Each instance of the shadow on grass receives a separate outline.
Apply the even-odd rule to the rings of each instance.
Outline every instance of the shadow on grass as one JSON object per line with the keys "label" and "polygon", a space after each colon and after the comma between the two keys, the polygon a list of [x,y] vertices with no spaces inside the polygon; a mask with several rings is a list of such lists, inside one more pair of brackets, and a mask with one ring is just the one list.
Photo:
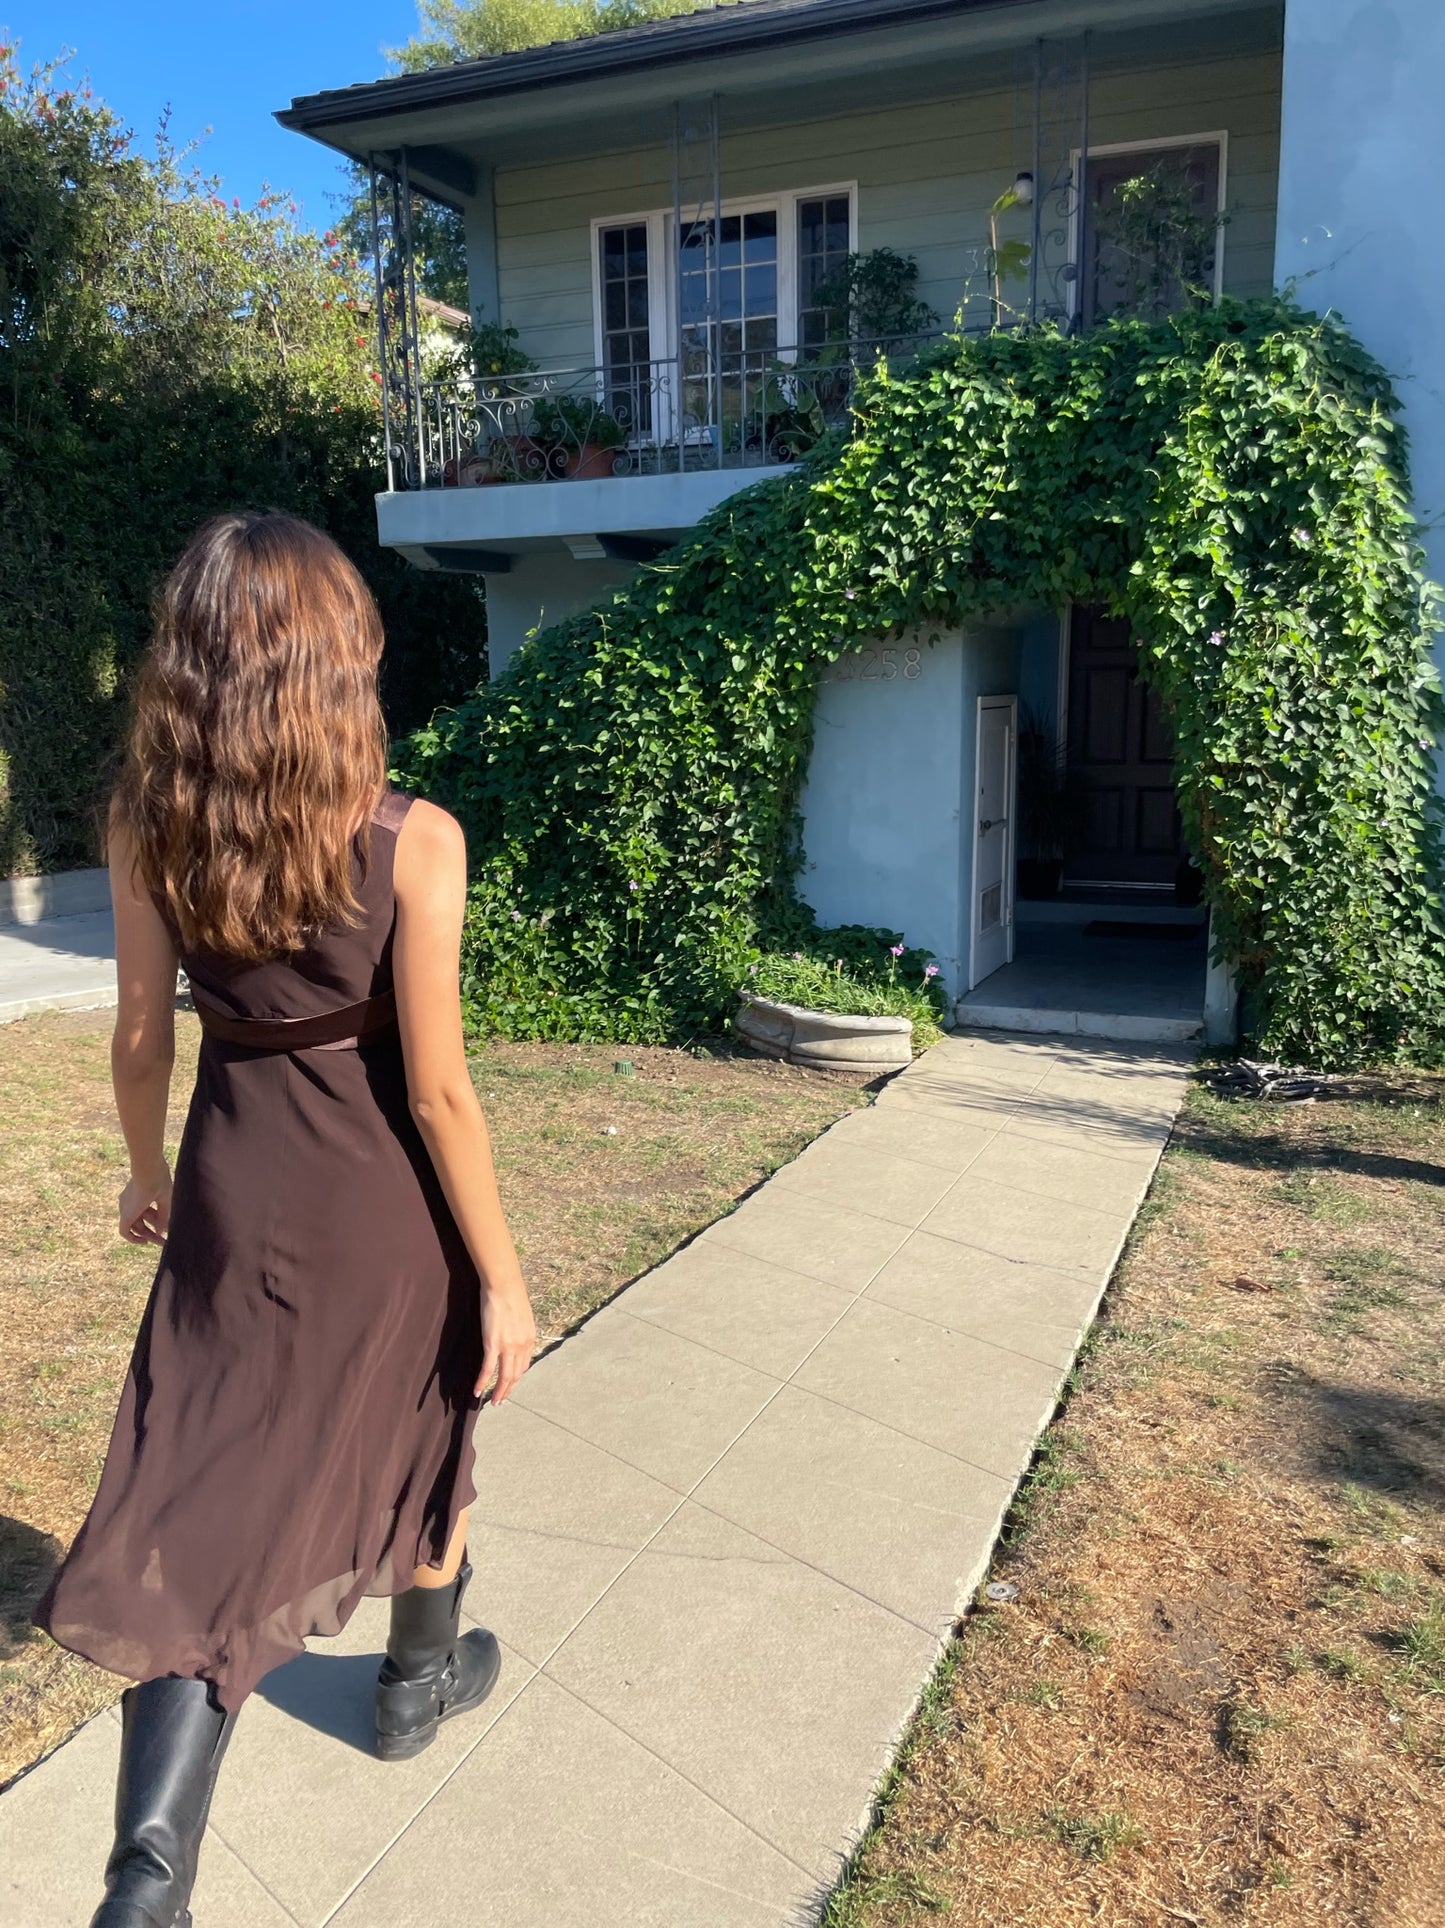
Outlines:
{"label": "shadow on grass", "polygon": [[1265,1172],[1293,1173],[1300,1171],[1445,1186],[1445,1164],[1391,1153],[1376,1153],[1339,1143],[1312,1143],[1306,1146],[1273,1134],[1245,1137],[1194,1118],[1188,1118],[1179,1130],[1179,1141],[1187,1150],[1225,1164]]}
{"label": "shadow on grass", "polygon": [[1270,1376],[1297,1401],[1313,1405],[1313,1424],[1305,1430],[1305,1447],[1316,1473],[1329,1481],[1403,1503],[1419,1502],[1445,1509],[1445,1398],[1328,1381],[1291,1367],[1279,1366]]}
{"label": "shadow on grass", "polygon": [[22,1520],[0,1514],[0,1662],[18,1654],[30,1638],[32,1612],[63,1557],[64,1547],[54,1535],[44,1532]]}

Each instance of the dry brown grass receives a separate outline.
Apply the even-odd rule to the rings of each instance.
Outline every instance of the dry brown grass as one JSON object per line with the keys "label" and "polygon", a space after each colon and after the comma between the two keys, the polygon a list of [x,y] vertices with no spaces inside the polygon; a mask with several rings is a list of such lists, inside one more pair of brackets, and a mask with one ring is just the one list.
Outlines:
{"label": "dry brown grass", "polygon": [[[124,1176],[124,1152],[111,1108],[108,1067],[109,1017],[102,1013],[50,1014],[0,1028],[0,1297],[6,1332],[0,1356],[0,1785],[50,1749],[120,1691],[115,1677],[65,1654],[28,1625],[28,1612],[83,1517],[95,1484],[155,1259],[114,1236],[114,1202]],[[720,1212],[843,1112],[865,1099],[857,1083],[743,1057],[662,1049],[495,1045],[473,1059],[474,1076],[491,1125],[502,1192],[522,1253],[544,1338],[555,1337]],[[168,1129],[174,1147],[188,1098],[199,1032],[193,1016],[178,1018],[177,1104]],[[622,1056],[635,1066],[631,1078],[612,1071]]]}
{"label": "dry brown grass", "polygon": [[1018,1587],[1018,1599],[971,1615],[932,1687],[852,1878],[832,1900],[828,1928],[1066,1928],[1070,1924],[1258,1924],[1260,1928],[1441,1928],[1445,1913],[1445,1079],[1359,1085],[1346,1099],[1292,1109],[1192,1099],[1118,1276],[1069,1403],[1045,1441],[994,1574]]}

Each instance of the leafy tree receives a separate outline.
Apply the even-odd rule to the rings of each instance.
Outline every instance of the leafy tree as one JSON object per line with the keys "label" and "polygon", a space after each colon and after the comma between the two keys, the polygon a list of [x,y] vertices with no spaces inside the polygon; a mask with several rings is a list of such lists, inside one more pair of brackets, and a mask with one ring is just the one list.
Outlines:
{"label": "leafy tree", "polygon": [[918,261],[889,247],[879,247],[864,253],[850,253],[834,272],[818,284],[812,294],[812,308],[825,317],[827,338],[877,345],[930,334],[938,325],[939,315],[917,295]]}
{"label": "leafy tree", "polygon": [[[515,51],[554,41],[578,39],[701,8],[711,0],[421,0],[419,11],[424,33],[389,54],[393,65],[403,71],[419,71],[461,59]],[[418,285],[429,297],[466,310],[470,306],[461,214],[414,194],[411,215]],[[338,229],[353,252],[365,262],[372,248],[370,192],[363,171],[355,170],[352,191],[338,220]]]}
{"label": "leafy tree", "polygon": [[[416,193],[412,194],[411,225],[418,288],[427,296],[465,311],[470,307],[463,219],[458,212]],[[373,247],[370,184],[365,171],[359,166],[353,170],[353,188],[335,227],[343,248],[362,264],[363,274],[370,273]]]}
{"label": "leafy tree", "polygon": [[403,71],[417,71],[456,60],[515,51],[551,42],[577,39],[701,9],[711,0],[420,0],[419,12],[423,33],[392,52],[392,59]]}
{"label": "leafy tree", "polygon": [[296,510],[331,530],[366,572],[380,600],[390,636],[389,695],[395,723],[404,728],[478,675],[482,619],[475,593],[463,580],[421,575],[377,547],[372,499],[378,478],[378,378],[355,265],[335,236],[318,237],[298,227],[283,196],[267,195],[251,209],[228,201],[163,139],[144,154],[115,115],[50,65],[22,77],[9,48],[0,53],[0,873],[92,860],[97,847],[95,811],[120,725],[125,676],[148,636],[150,600],[158,579],[206,515],[257,503]]}

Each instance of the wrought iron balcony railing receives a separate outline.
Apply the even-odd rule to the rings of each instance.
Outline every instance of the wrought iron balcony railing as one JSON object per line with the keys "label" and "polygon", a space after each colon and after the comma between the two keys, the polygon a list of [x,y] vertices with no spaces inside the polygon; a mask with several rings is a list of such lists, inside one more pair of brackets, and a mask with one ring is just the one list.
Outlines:
{"label": "wrought iron balcony railing", "polygon": [[418,382],[403,411],[410,427],[394,469],[394,485],[406,488],[466,487],[778,466],[795,461],[829,431],[846,423],[860,371],[913,355],[925,337],[857,342],[818,349],[691,360],[686,357]]}

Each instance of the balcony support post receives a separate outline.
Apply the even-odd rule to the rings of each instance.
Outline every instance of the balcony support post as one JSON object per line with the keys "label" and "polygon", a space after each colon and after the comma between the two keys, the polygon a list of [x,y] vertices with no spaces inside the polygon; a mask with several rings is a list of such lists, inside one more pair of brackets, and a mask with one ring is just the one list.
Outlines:
{"label": "balcony support post", "polygon": [[1077,226],[1077,270],[1074,328],[1088,327],[1093,318],[1085,309],[1090,282],[1089,265],[1089,175],[1091,30],[1083,32],[1080,60],[1080,155],[1077,187],[1078,203]]}
{"label": "balcony support post", "polygon": [[407,149],[403,146],[400,152],[397,178],[399,219],[396,243],[400,250],[401,277],[403,352],[408,408],[408,427],[411,434],[416,466],[416,485],[423,488],[427,483],[425,439],[422,412],[419,321],[415,269],[415,252],[412,225],[412,197]]}
{"label": "balcony support post", "polygon": [[1028,316],[1030,323],[1036,323],[1038,316],[1039,260],[1042,241],[1042,215],[1044,200],[1044,183],[1042,173],[1042,103],[1044,52],[1042,38],[1037,38],[1034,43],[1033,97],[1032,106],[1032,147],[1031,164],[1033,185],[1029,269]]}
{"label": "balcony support post", "polygon": [[373,258],[378,367],[381,379],[381,406],[387,487],[389,492],[396,489],[395,454],[392,426],[391,368],[389,355],[381,229],[379,176],[380,172],[377,154],[368,155],[370,194],[371,245]]}
{"label": "balcony support post", "polygon": [[474,321],[501,322],[495,200],[495,168],[489,164],[477,168],[477,190],[474,199],[468,202],[464,214],[465,245]]}
{"label": "balcony support post", "polygon": [[[715,425],[715,465],[720,469],[723,465],[724,387],[721,338],[722,320],[721,285],[721,193],[719,119],[719,96],[715,91],[709,98],[709,150],[713,237],[710,306],[713,310],[713,416]],[[741,367],[739,373],[740,391],[745,379]],[[740,416],[740,446],[743,433]]]}
{"label": "balcony support post", "polygon": [[675,369],[670,427],[677,450],[677,466],[680,474],[685,468],[684,426],[685,412],[683,329],[683,281],[681,180],[682,104],[680,99],[673,102],[671,145],[673,218],[671,236],[673,300],[675,317],[674,336]]}

